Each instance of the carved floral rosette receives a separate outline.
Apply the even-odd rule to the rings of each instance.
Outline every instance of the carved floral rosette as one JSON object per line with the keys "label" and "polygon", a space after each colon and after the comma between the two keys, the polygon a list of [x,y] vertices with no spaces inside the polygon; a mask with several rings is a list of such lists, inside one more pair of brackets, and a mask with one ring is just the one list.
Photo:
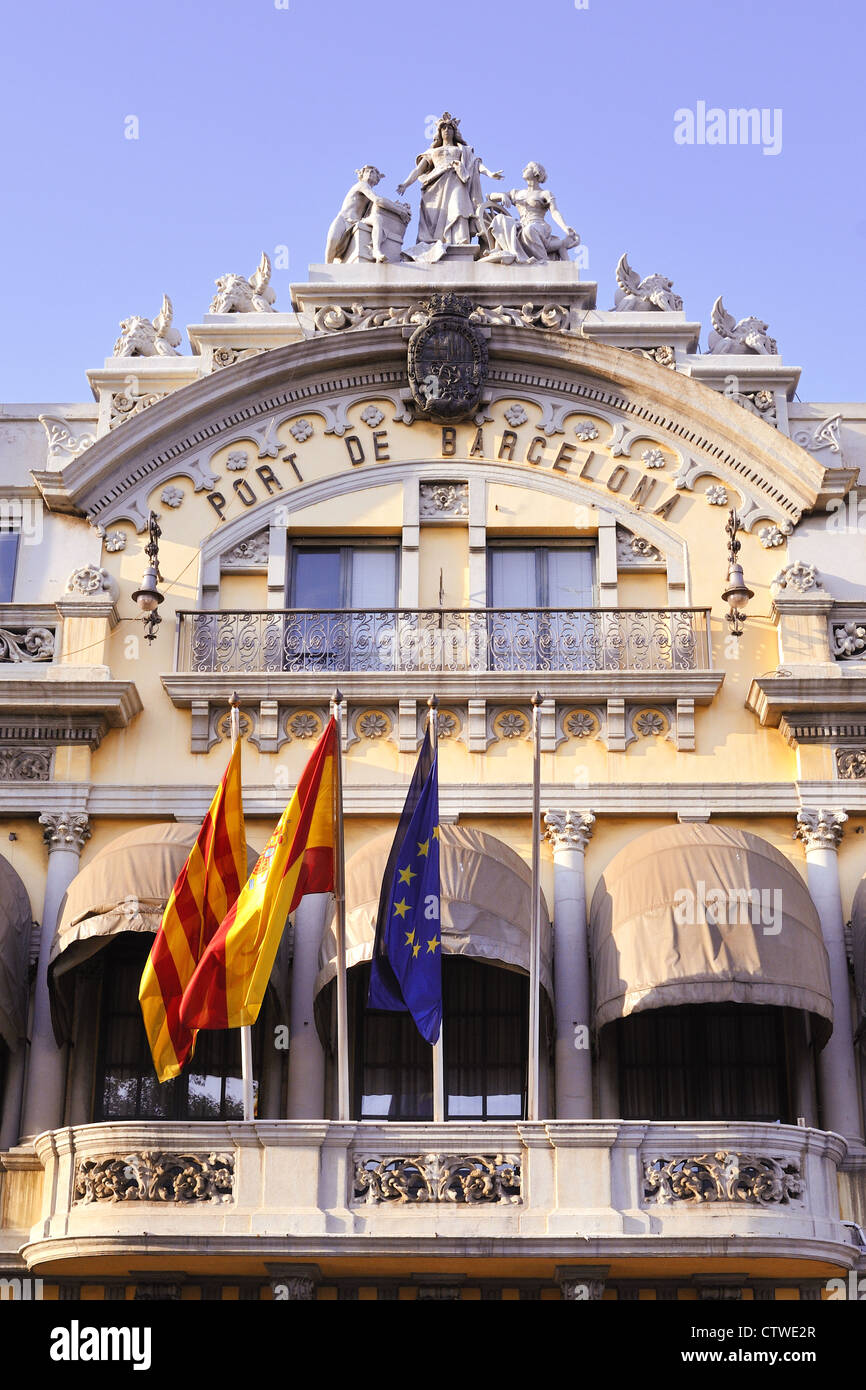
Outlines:
{"label": "carved floral rosette", "polygon": [[234,1156],[214,1153],[206,1155],[164,1153],[155,1151],[145,1151],[120,1157],[78,1160],[75,1175],[75,1203],[128,1201],[229,1202],[233,1198]]}
{"label": "carved floral rosette", "polygon": [[384,1202],[409,1203],[439,1202],[466,1203],[486,1202],[516,1204],[522,1201],[520,1156],[508,1154],[458,1156],[446,1154],[427,1153],[414,1157],[385,1157],[354,1154],[353,1202],[375,1204]]}
{"label": "carved floral rosette", "polygon": [[660,1157],[644,1162],[645,1200],[665,1204],[675,1201],[687,1201],[692,1203],[738,1201],[758,1205],[785,1204],[804,1195],[805,1187],[797,1161],[790,1158],[752,1155],[728,1151],[721,1151],[697,1156],[669,1159]]}

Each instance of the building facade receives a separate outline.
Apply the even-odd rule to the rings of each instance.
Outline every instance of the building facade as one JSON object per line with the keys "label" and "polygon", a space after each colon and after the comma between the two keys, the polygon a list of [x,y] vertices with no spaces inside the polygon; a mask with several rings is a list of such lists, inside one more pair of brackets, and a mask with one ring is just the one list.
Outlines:
{"label": "building facade", "polygon": [[[531,164],[522,187],[497,200],[480,191],[488,172],[446,117],[419,169],[418,242],[406,251],[409,205],[377,194],[378,170],[362,169],[329,233],[327,258],[277,306],[265,256],[252,277],[226,276],[182,355],[168,300],[155,320],[125,319],[114,355],[88,374],[94,403],[6,407],[0,419],[0,878],[0,1274],[66,1298],[817,1299],[866,1271],[863,1027],[866,984],[866,715],[866,588],[858,484],[866,459],[866,406],[795,401],[800,369],[785,365],[765,324],[713,307],[708,349],[665,276],[639,277],[622,257],[614,308],[603,311],[572,254],[578,241]],[[228,760],[230,697],[240,700],[246,834],[264,845],[326,720],[335,687],[342,691],[351,1120],[336,1120],[333,900],[307,897],[292,918],[255,1033],[256,1120],[243,1122],[237,1035],[203,1034],[185,1076],[158,1087],[140,1019],[137,983],[164,906]],[[434,1120],[431,1053],[404,1016],[367,1013],[366,986],[381,876],[434,694],[439,698],[445,1113]],[[542,844],[540,1115],[526,1118],[533,697],[540,693]],[[158,544],[159,624],[145,624],[137,606],[152,543]]]}

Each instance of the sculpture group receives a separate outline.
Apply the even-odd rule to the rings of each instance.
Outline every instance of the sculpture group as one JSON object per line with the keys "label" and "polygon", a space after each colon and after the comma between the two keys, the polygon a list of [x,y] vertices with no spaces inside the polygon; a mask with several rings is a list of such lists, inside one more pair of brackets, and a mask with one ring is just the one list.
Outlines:
{"label": "sculpture group", "polygon": [[[528,266],[568,261],[581,239],[560,212],[543,166],[532,160],[523,169],[524,186],[500,192],[485,190],[483,180],[502,181],[503,171],[489,169],[460,132],[460,120],[447,111],[436,121],[433,137],[390,199],[378,190],[385,176],[373,163],[360,167],[328,232],[324,260],[333,264],[434,265],[442,260]],[[683,302],[669,278],[656,272],[641,278],[623,254],[617,265],[614,313],[683,314]],[[264,251],[251,277],[233,273],[218,278],[210,314],[266,314],[276,312],[270,259]],[[718,297],[712,309],[708,348],[709,354],[776,355],[779,350],[764,321],[751,317],[734,320]],[[157,318],[132,317],[123,319],[114,357],[175,356],[182,337],[173,325],[171,300],[165,296]],[[416,407],[444,420],[450,417],[445,388],[435,363],[427,363],[416,384]],[[358,307],[337,323],[325,323],[326,330],[397,322],[392,315]],[[524,322],[540,327],[562,327],[560,321],[543,317],[557,305],[540,308],[525,304],[520,320],[507,308],[499,322]],[[415,245],[404,246],[413,211],[402,195],[417,182],[420,196]],[[447,331],[465,346],[469,330],[452,304]],[[459,396],[479,386],[477,361],[460,387],[450,383]],[[437,319],[439,335],[445,332],[445,320]]]}
{"label": "sculpture group", "polygon": [[[532,161],[522,172],[526,187],[498,194],[484,192],[481,179],[502,180],[502,170],[489,170],[459,131],[459,120],[446,111],[439,120],[430,146],[417,156],[414,168],[397,187],[398,198],[416,181],[420,190],[417,243],[405,249],[402,242],[412,213],[407,202],[387,199],[375,191],[384,175],[370,164],[357,171],[357,182],[350,188],[328,233],[326,262],[410,262],[434,263],[450,255],[466,255],[451,248],[470,248],[470,258],[500,264],[536,264],[569,259],[569,250],[579,244],[580,238],[561,216],[553,193],[543,187],[548,176],[541,165]],[[547,220],[548,214],[564,235],[559,236]]]}

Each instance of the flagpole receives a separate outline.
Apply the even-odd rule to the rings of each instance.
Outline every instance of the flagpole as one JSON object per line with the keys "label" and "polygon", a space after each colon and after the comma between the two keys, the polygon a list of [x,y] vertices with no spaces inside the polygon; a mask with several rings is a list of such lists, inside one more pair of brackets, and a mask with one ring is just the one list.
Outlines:
{"label": "flagpole", "polygon": [[[254,1120],[254,1100],[251,1026],[243,1026],[240,1030],[242,1084],[244,1121]],[[240,740],[240,714],[238,693],[234,691],[230,699],[231,746],[233,752]]]}
{"label": "flagpole", "polygon": [[[434,1123],[443,1123],[445,1119],[444,1045],[444,1007],[438,1039],[433,1045],[433,1115]],[[434,693],[428,700],[428,726],[430,733],[433,758],[436,759],[438,748],[438,698]],[[440,942],[441,940],[441,922],[440,924]]]}
{"label": "flagpole", "polygon": [[540,764],[541,760],[540,715],[542,696],[537,690],[532,698],[533,770],[531,831],[532,837],[531,916],[530,928],[529,1035],[527,1093],[527,1120],[539,1120],[539,1003],[541,903],[540,860]]}
{"label": "flagpole", "polygon": [[336,749],[333,785],[334,796],[335,862],[334,883],[337,971],[336,978],[337,1000],[337,1118],[341,1121],[349,1120],[349,1077],[345,901],[345,875],[342,776],[342,691],[335,689],[331,702],[331,714],[336,724]]}

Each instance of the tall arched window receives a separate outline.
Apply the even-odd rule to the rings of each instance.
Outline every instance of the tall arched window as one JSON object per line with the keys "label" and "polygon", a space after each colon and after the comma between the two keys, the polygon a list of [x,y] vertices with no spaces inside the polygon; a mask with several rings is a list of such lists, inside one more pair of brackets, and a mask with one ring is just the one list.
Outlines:
{"label": "tall arched window", "polygon": [[[526,1099],[528,980],[524,972],[496,967],[459,956],[443,958],[443,1019],[446,1119],[485,1119],[524,1118]],[[423,1041],[408,1014],[373,1012],[366,1008],[370,966],[364,963],[349,971],[349,1033],[353,1041],[352,1108],[355,1118],[418,1121],[433,1119],[432,1049]]]}
{"label": "tall arched window", "polygon": [[[143,967],[153,941],[150,936],[126,933],[101,952],[101,1008],[93,1118],[101,1120],[130,1119],[162,1119],[207,1120],[243,1118],[239,1034],[237,1030],[199,1032],[192,1059],[178,1078],[161,1084],[157,1080],[139,1006],[138,991]],[[261,1026],[253,1028],[254,1088],[257,1094],[261,1069]]]}

